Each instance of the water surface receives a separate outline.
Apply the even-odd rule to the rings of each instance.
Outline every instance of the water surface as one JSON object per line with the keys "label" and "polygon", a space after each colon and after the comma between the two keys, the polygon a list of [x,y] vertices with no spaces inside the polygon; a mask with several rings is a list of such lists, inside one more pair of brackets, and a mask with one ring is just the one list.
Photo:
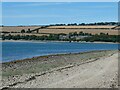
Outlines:
{"label": "water surface", "polygon": [[71,42],[73,43],[65,42],[39,42],[41,43],[35,42],[3,42],[2,45],[2,61],[5,62],[11,61],[14,60],[18,60],[27,58],[31,58],[36,56],[40,56],[53,54],[68,53],[72,53],[83,52],[87,51],[100,50],[114,50],[118,49],[118,44],[105,44],[101,43],[103,44],[97,43],[81,43]]}

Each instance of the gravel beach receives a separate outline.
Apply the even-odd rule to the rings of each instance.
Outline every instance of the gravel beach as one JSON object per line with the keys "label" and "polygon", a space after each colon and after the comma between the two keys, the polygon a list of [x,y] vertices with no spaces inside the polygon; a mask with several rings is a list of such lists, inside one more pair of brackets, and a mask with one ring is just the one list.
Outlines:
{"label": "gravel beach", "polygon": [[8,88],[117,88],[118,86],[118,51],[107,51],[103,50],[105,51],[94,51],[81,53],[67,54],[50,55],[46,56],[34,57],[30,59],[27,59],[15,61],[10,62],[2,63],[2,84],[1,89]]}

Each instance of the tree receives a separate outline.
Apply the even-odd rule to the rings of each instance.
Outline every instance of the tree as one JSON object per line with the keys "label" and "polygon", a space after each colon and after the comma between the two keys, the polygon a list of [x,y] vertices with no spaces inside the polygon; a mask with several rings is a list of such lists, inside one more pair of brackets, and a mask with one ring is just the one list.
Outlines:
{"label": "tree", "polygon": [[23,29],[22,28],[21,33],[25,33],[25,30]]}
{"label": "tree", "polygon": [[84,36],[84,34],[81,30],[81,32],[79,32],[79,35]]}
{"label": "tree", "polygon": [[77,32],[75,32],[74,31],[73,36],[78,36]]}
{"label": "tree", "polygon": [[27,33],[31,33],[30,29],[28,29]]}
{"label": "tree", "polygon": [[85,25],[85,23],[81,23],[80,25]]}

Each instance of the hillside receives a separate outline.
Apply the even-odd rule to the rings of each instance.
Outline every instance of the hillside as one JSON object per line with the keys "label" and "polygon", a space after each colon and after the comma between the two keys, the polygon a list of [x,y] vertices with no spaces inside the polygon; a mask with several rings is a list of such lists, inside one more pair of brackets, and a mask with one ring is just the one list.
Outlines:
{"label": "hillside", "polygon": [[[113,26],[107,25],[98,25],[100,26],[96,25],[90,25],[92,26],[88,25],[89,26],[85,25],[87,26],[48,26],[46,27],[42,26],[44,27],[40,26],[42,27],[38,26],[8,26],[0,27],[0,32],[8,32],[14,34],[12,35],[20,34],[20,33],[23,28],[26,32],[29,28],[32,32],[31,34],[33,34],[33,33],[39,36],[40,35],[45,34],[43,35],[47,35],[51,33],[52,34],[56,34],[63,33],[67,34],[71,32],[78,32],[78,33],[82,31],[82,32],[87,33],[96,34],[100,34],[101,32],[104,33],[108,33],[110,35],[118,35],[118,30],[120,27],[118,26],[111,25]],[[36,28],[39,32],[37,34],[36,30]],[[25,34],[28,35],[28,33]]]}
{"label": "hillside", "polygon": [[0,33],[1,31],[8,32],[20,32],[23,28],[25,30],[32,29],[30,30],[38,28],[41,26],[3,26],[5,27],[0,27]]}
{"label": "hillside", "polygon": [[116,26],[104,25],[87,25],[89,26],[86,25],[84,26],[51,26],[47,28],[50,29],[110,29]]}

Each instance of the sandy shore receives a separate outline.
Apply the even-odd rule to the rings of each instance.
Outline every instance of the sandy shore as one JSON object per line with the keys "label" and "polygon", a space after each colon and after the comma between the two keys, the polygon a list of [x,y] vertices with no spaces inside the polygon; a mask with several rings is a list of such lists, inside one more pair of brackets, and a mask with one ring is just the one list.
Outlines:
{"label": "sandy shore", "polygon": [[92,51],[94,52],[89,52],[74,54],[69,54],[53,55],[38,57],[30,59],[27,59],[20,61],[11,62],[3,63],[2,68],[3,74],[2,72],[3,77],[2,80],[2,84],[1,88],[113,88],[118,87],[118,81],[117,83],[118,77],[118,51]]}
{"label": "sandy shore", "polygon": [[[46,41],[34,40],[0,40],[0,42],[29,42],[36,43],[40,43],[53,42],[70,42],[68,41]],[[120,44],[120,43],[108,42],[95,42],[97,41],[93,42],[89,42],[81,41],[76,43],[94,43],[107,44]]]}

